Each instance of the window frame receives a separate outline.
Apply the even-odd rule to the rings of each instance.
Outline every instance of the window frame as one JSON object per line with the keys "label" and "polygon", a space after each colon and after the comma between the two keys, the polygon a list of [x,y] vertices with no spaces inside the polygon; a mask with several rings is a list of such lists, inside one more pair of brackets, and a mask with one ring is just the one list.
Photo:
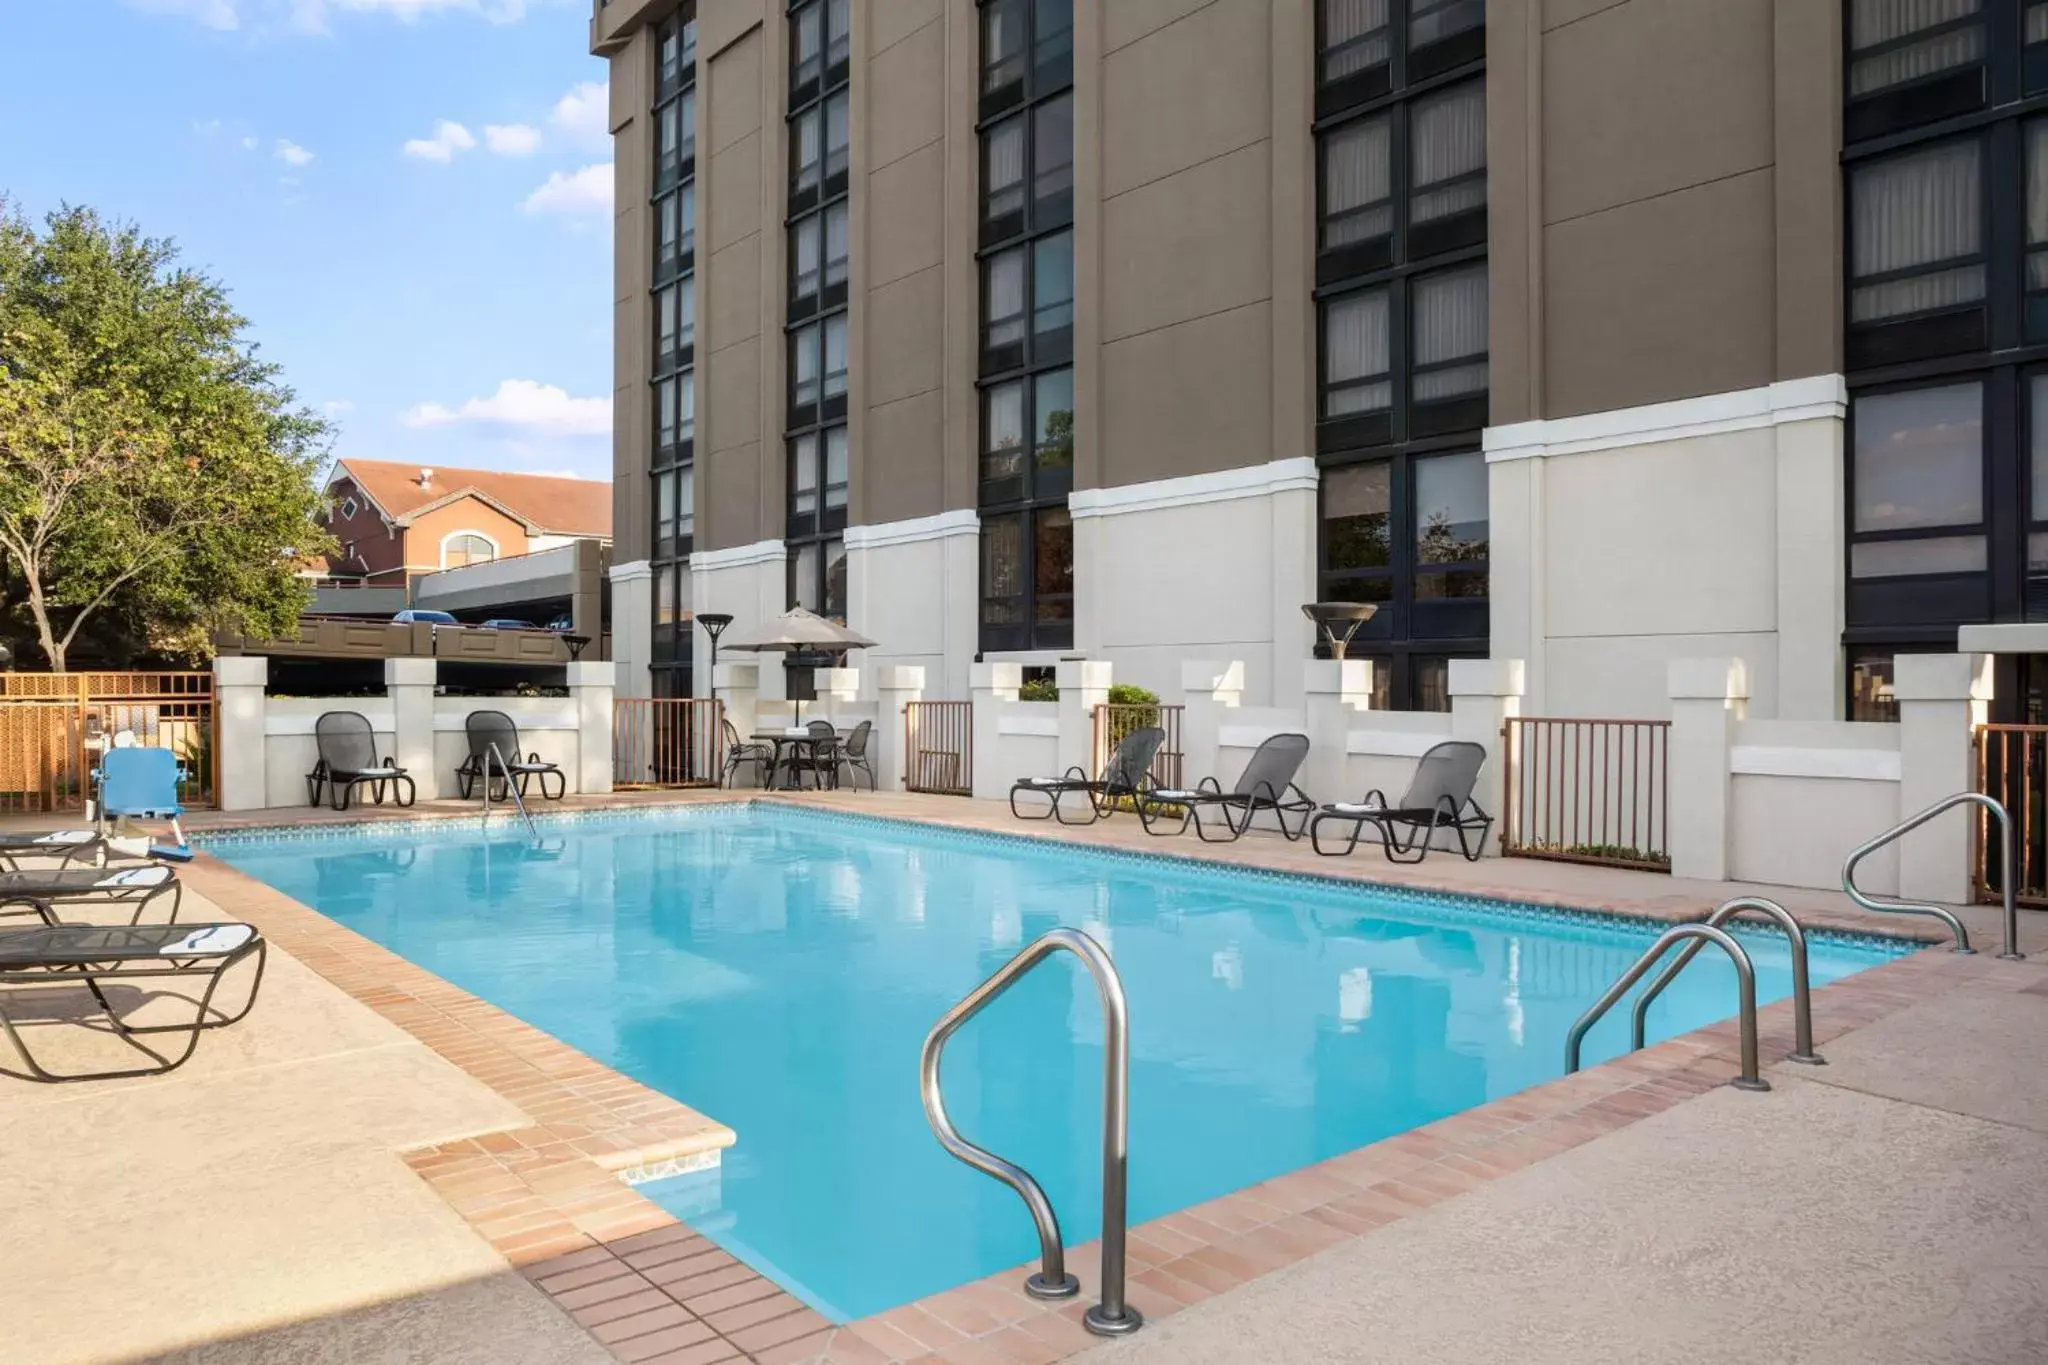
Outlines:
{"label": "window frame", "polygon": [[[649,573],[650,682],[656,696],[693,696],[699,688],[694,668],[694,621],[688,560],[693,547],[697,496],[694,462],[696,286],[696,151],[697,23],[693,7],[686,6],[658,26],[650,120],[657,139],[663,110],[676,107],[679,150],[672,162],[655,156],[647,202],[652,218],[648,332],[651,358],[648,393],[650,458],[646,487]],[[661,296],[668,289],[691,295],[689,345],[682,344],[684,329],[679,307],[676,345],[664,352],[660,344]],[[664,442],[661,407],[666,385],[675,389],[676,416],[673,439]],[[677,232],[672,250],[663,240],[662,217],[669,204],[675,207]],[[678,48],[678,67],[672,79],[664,69],[665,45],[673,36]],[[662,514],[665,487],[673,490],[674,521],[666,529]],[[693,136],[683,139],[684,100],[690,101],[687,122]],[[671,619],[662,620],[664,601],[674,609]]]}
{"label": "window frame", "polygon": [[[1446,37],[1417,46],[1410,43],[1413,23],[1410,0],[1387,0],[1387,21],[1384,27],[1388,49],[1387,60],[1332,78],[1326,76],[1326,61],[1343,46],[1331,47],[1328,31],[1328,0],[1314,0],[1314,67],[1311,74],[1315,90],[1315,117],[1319,119],[1373,101],[1483,60],[1485,47],[1485,0],[1434,0],[1428,13],[1471,4],[1481,16],[1477,25],[1460,28]],[[1346,42],[1364,42],[1375,30]]]}

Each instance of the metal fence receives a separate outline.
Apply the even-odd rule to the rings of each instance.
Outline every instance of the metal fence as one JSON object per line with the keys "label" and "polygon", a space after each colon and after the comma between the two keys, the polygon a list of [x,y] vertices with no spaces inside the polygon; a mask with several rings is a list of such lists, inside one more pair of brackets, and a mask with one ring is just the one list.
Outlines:
{"label": "metal fence", "polygon": [[[2039,908],[2048,907],[2048,725],[1991,724],[1977,727],[1977,790],[2005,804],[2014,824],[2015,897],[2019,904]],[[1990,827],[1991,813],[1980,808],[1975,815],[1977,827],[1973,857],[1976,892],[1980,899],[1997,900],[2002,896],[2002,870],[1997,864],[1998,834]]]}
{"label": "metal fence", "polygon": [[972,703],[967,701],[920,701],[905,703],[904,783],[908,791],[968,796],[972,794],[972,766],[973,734]]}
{"label": "metal fence", "polygon": [[1183,785],[1182,719],[1184,706],[1151,703],[1101,703],[1093,709],[1092,775],[1100,776],[1118,745],[1134,730],[1155,726],[1164,730],[1165,736],[1151,763],[1149,771],[1154,787],[1178,788]]}
{"label": "metal fence", "polygon": [[167,748],[177,755],[183,772],[179,799],[188,807],[210,806],[216,801],[216,717],[210,672],[96,672],[92,673],[19,673],[0,675],[0,812],[40,813],[84,810],[95,757],[115,735],[128,731],[143,745]]}
{"label": "metal fence", "polygon": [[710,787],[721,783],[725,747],[723,702],[715,699],[618,698],[613,707],[612,782],[616,789]]}
{"label": "metal fence", "polygon": [[1501,843],[1502,854],[1669,872],[1670,866],[1668,835],[1669,721],[1519,717],[1509,719],[1503,728],[1504,804]]}

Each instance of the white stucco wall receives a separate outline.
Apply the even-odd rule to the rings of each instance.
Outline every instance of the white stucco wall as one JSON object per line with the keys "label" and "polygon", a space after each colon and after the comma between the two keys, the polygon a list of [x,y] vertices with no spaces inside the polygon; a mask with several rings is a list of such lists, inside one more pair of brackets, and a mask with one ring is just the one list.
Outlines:
{"label": "white stucco wall", "polygon": [[975,512],[961,511],[912,521],[847,528],[848,618],[851,626],[878,643],[875,649],[855,652],[848,661],[870,679],[890,665],[918,666],[926,669],[925,699],[956,700],[967,698],[969,668],[978,649],[979,522]]}
{"label": "white stucco wall", "polygon": [[[1844,859],[1853,848],[1894,824],[1900,815],[1900,725],[1751,720],[1736,724],[1729,761],[1731,775],[1729,827],[1731,875],[1737,879],[1775,885],[1838,888]],[[1898,850],[1895,844],[1875,853],[1859,868],[1858,884],[1868,891],[1894,895],[1898,888]]]}
{"label": "white stucco wall", "polygon": [[[690,611],[696,614],[716,612],[730,614],[734,619],[728,633],[736,636],[786,611],[788,584],[786,554],[782,541],[774,540],[719,551],[697,552],[690,557]],[[773,654],[752,655],[721,650],[721,659],[759,662],[760,697],[778,699],[787,696],[780,656]],[[694,646],[708,666],[708,642],[700,630]]]}

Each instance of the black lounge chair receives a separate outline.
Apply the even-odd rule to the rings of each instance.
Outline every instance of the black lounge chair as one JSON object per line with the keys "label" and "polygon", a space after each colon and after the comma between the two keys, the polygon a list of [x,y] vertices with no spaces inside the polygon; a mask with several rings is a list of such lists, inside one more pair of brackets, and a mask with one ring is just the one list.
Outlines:
{"label": "black lounge chair", "polygon": [[317,718],[315,730],[318,758],[307,778],[310,806],[320,805],[324,786],[335,811],[346,811],[356,787],[370,785],[374,804],[383,805],[388,784],[400,808],[413,806],[417,788],[404,767],[376,754],[372,726],[367,718],[356,712],[327,712]]}
{"label": "black lounge chair", "polygon": [[[1136,803],[1141,823],[1148,833],[1182,834],[1192,822],[1199,837],[1208,842],[1231,842],[1242,836],[1260,811],[1272,811],[1283,836],[1291,842],[1300,838],[1315,804],[1293,781],[1310,748],[1310,741],[1305,734],[1285,733],[1269,737],[1256,749],[1232,790],[1225,792],[1214,777],[1205,777],[1194,789],[1152,789],[1141,794]],[[1206,810],[1220,813],[1228,835],[1210,836],[1201,814]],[[1180,810],[1180,823],[1167,831],[1153,827],[1172,818],[1172,807]],[[1291,830],[1286,820],[1290,813],[1300,817],[1300,824]]]}
{"label": "black lounge chair", "polygon": [[[1476,862],[1483,854],[1487,833],[1493,821],[1471,796],[1487,754],[1483,746],[1467,741],[1450,741],[1433,745],[1423,756],[1410,783],[1398,803],[1390,806],[1379,789],[1370,790],[1362,802],[1325,804],[1310,820],[1311,843],[1318,854],[1344,856],[1354,851],[1367,824],[1379,829],[1386,859],[1400,863],[1419,863],[1427,857],[1432,835],[1439,829],[1455,830],[1463,857]],[[1351,825],[1349,840],[1341,847],[1323,847],[1319,829],[1327,820]],[[1476,847],[1467,835],[1476,829],[1478,835]]]}
{"label": "black lounge chair", "polygon": [[145,911],[162,896],[170,897],[170,909],[161,922],[175,924],[182,902],[182,886],[171,867],[158,863],[97,867],[66,867],[0,872],[0,917],[32,913],[45,924],[59,923],[58,904],[132,906],[130,924],[141,924]]}
{"label": "black lounge chair", "polygon": [[760,783],[765,786],[774,755],[772,747],[765,743],[743,742],[737,730],[730,720],[721,720],[725,754],[721,769],[720,786],[730,787],[739,767],[749,763],[756,764]]}
{"label": "black lounge chair", "polygon": [[[1135,807],[1150,781],[1149,769],[1166,736],[1162,727],[1150,726],[1135,728],[1125,734],[1105,764],[1100,778],[1091,778],[1077,764],[1058,777],[1023,778],[1014,783],[1008,796],[1013,816],[1022,819],[1057,819],[1061,824],[1089,825],[1113,812],[1118,799],[1129,799]],[[1069,820],[1063,812],[1063,799],[1071,795],[1084,796],[1090,813],[1086,819]],[[1019,793],[1046,797],[1050,804],[1046,812],[1033,814],[1018,808]]]}
{"label": "black lounge chair", "polygon": [[[522,759],[517,726],[509,716],[499,711],[475,711],[466,716],[465,725],[470,754],[456,770],[461,798],[468,799],[478,778],[483,777],[489,761],[493,795],[498,795],[507,774],[516,779],[521,797],[527,796],[529,782],[538,778],[543,799],[560,800],[566,794],[566,777],[557,764],[543,760],[537,752],[527,753]],[[550,792],[548,778],[554,778],[555,788]],[[497,757],[488,757],[494,745]]]}
{"label": "black lounge chair", "polygon": [[[235,922],[198,925],[50,925],[0,931],[0,1029],[21,1057],[25,1070],[0,1065],[0,1075],[49,1083],[155,1075],[174,1070],[190,1058],[203,1031],[236,1023],[249,1012],[260,988],[268,947],[253,927]],[[116,1036],[151,1060],[143,1066],[61,1074],[45,1068],[29,1050],[15,1016],[25,988],[85,988]],[[205,982],[191,1022],[136,1025],[126,1019],[136,1006],[162,997],[153,983],[178,979]],[[228,969],[253,955],[256,965],[246,1001],[232,1014],[214,1008],[213,999]],[[141,1039],[159,1034],[182,1035],[184,1044],[159,1051]],[[132,991],[142,998],[122,1008],[109,994]]]}
{"label": "black lounge chair", "polygon": [[100,832],[91,828],[75,828],[53,831],[27,831],[0,833],[0,871],[19,871],[19,858],[56,857],[63,866],[79,860],[96,860],[103,850],[104,840]]}

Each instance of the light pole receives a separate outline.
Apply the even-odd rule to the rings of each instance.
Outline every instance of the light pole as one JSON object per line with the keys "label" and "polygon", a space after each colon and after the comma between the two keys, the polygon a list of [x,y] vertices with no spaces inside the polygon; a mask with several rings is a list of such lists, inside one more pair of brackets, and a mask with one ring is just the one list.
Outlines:
{"label": "light pole", "polygon": [[709,698],[716,699],[716,681],[715,676],[719,636],[735,620],[731,614],[719,613],[703,613],[696,616],[696,621],[706,632],[710,638],[711,644]]}

